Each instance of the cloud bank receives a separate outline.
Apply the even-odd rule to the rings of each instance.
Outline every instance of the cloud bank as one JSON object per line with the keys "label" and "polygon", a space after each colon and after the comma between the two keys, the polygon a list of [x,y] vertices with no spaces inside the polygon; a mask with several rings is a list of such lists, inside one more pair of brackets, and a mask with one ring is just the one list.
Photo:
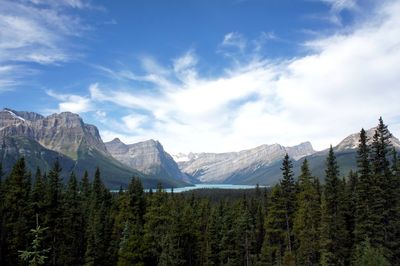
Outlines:
{"label": "cloud bank", "polygon": [[[218,152],[245,149],[265,143],[279,143],[285,145],[294,145],[309,139],[318,150],[335,144],[350,133],[359,131],[361,127],[374,127],[382,115],[395,135],[400,135],[399,115],[400,109],[400,1],[384,1],[369,20],[327,37],[310,40],[302,44],[308,53],[304,56],[279,60],[270,60],[261,54],[248,55],[251,60],[237,60],[221,74],[216,76],[204,76],[199,70],[198,64],[201,60],[194,50],[190,50],[167,65],[160,65],[154,58],[144,57],[142,63],[144,74],[137,74],[125,69],[101,68],[113,82],[105,83],[93,83],[88,90],[90,94],[77,106],[71,106],[76,110],[89,111],[84,106],[89,103],[96,107],[109,106],[108,112],[117,109],[124,111],[120,119],[103,111],[100,126],[103,138],[107,141],[116,136],[129,143],[152,138],[160,140],[168,151],[175,152],[203,151]],[[217,50],[235,48],[244,53],[248,40],[238,32],[225,34]],[[355,1],[326,1],[332,3],[332,11],[338,14],[341,10],[354,8]],[[60,110],[67,108],[71,98],[60,99]]]}

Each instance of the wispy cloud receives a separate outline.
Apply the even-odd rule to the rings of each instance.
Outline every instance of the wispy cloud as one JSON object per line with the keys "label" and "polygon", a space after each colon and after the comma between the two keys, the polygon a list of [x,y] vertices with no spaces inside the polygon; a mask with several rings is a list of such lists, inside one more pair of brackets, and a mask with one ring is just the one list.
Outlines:
{"label": "wispy cloud", "polygon": [[[0,2],[0,61],[3,66],[13,66],[18,65],[27,68],[26,63],[35,63],[43,65],[54,64],[58,64],[69,61],[78,56],[73,50],[70,44],[71,40],[81,36],[88,28],[84,24],[79,17],[72,15],[67,11],[70,9],[82,9],[90,7],[87,2],[76,0],[50,1],[40,0],[25,1],[21,0],[5,0]],[[0,82],[10,87],[21,81],[21,77],[16,71],[14,77],[11,75],[5,76],[0,72]]]}
{"label": "wispy cloud", "polygon": [[340,25],[342,24],[341,13],[346,10],[350,11],[354,11],[358,9],[358,1],[356,0],[318,0],[329,5],[330,9],[330,15],[327,17],[325,16],[329,21],[335,24]]}
{"label": "wispy cloud", "polygon": [[[364,23],[358,24],[344,33],[338,33],[329,37],[313,39],[304,44],[308,49],[308,55],[279,61],[258,56],[251,60],[242,61],[229,67],[222,74],[211,77],[202,75],[198,68],[199,57],[193,49],[172,60],[170,64],[161,65],[153,58],[142,59],[144,75],[136,75],[129,71],[116,71],[104,68],[116,82],[106,84],[94,83],[89,89],[91,104],[109,104],[125,113],[121,118],[109,117],[106,124],[101,125],[104,140],[117,136],[129,143],[150,138],[159,139],[169,151],[221,151],[238,150],[266,143],[277,142],[286,145],[293,145],[306,140],[312,140],[317,149],[327,148],[330,143],[335,144],[349,133],[358,131],[362,127],[373,127],[381,114],[391,126],[394,125],[395,133],[400,133],[397,118],[393,115],[400,112],[398,85],[400,81],[398,71],[400,64],[400,1],[388,1],[377,10],[376,14]],[[152,85],[151,90],[136,81],[144,80]],[[118,82],[121,78],[132,83]]]}

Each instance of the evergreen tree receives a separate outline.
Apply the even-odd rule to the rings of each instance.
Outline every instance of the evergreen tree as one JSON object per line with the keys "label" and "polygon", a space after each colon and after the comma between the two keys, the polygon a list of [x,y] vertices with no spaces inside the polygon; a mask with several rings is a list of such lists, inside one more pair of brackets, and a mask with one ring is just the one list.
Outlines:
{"label": "evergreen tree", "polygon": [[46,195],[46,206],[45,227],[48,227],[47,234],[45,242],[50,244],[51,250],[49,259],[52,265],[57,265],[61,262],[58,261],[60,254],[60,247],[62,239],[62,207],[61,203],[62,197],[62,186],[60,178],[60,174],[62,170],[58,158],[54,163],[53,167],[50,171],[48,177],[48,181]]}
{"label": "evergreen tree", "polygon": [[361,129],[358,148],[357,153],[357,161],[359,180],[356,190],[355,225],[354,236],[355,234],[355,241],[358,245],[363,242],[368,238],[371,239],[374,231],[374,224],[372,218],[372,210],[374,202],[373,194],[376,187],[372,179],[372,175],[370,161],[370,149],[368,145],[368,139],[365,130]]}
{"label": "evergreen tree", "polygon": [[356,216],[354,212],[356,208],[357,204],[357,194],[358,178],[357,174],[350,170],[348,177],[348,182],[343,178],[342,183],[343,201],[345,214],[346,229],[348,233],[348,240],[346,243],[349,250],[352,250],[355,244],[355,222]]}
{"label": "evergreen tree", "polygon": [[305,159],[301,168],[301,173],[299,177],[299,193],[297,198],[298,206],[295,217],[294,226],[294,230],[297,241],[297,261],[298,265],[319,265],[319,251],[320,229],[320,223],[321,215],[319,197],[318,192],[309,168],[307,159]]}
{"label": "evergreen tree", "polygon": [[105,187],[101,180],[99,167],[98,169],[97,167],[91,189],[89,211],[88,224],[86,232],[87,245],[85,253],[85,265],[109,265],[113,257],[110,253],[109,244],[111,241],[112,228],[111,211],[111,196],[109,192]]}
{"label": "evergreen tree", "polygon": [[391,265],[389,261],[385,258],[382,248],[376,248],[372,247],[367,237],[367,239],[366,240],[357,246],[356,254],[356,258],[353,265],[356,266],[389,266]]}
{"label": "evergreen tree", "polygon": [[162,247],[164,243],[164,235],[168,228],[168,224],[172,223],[171,218],[169,213],[170,211],[167,199],[168,199],[168,195],[162,189],[161,185],[159,185],[157,190],[151,197],[147,211],[145,215],[144,236],[144,247],[145,265],[158,265],[162,251]]}
{"label": "evergreen tree", "polygon": [[63,212],[62,219],[63,223],[62,242],[59,261],[66,265],[82,265],[84,257],[84,232],[85,228],[81,197],[78,188],[78,184],[74,172],[72,172],[69,179],[65,195],[63,199]]}
{"label": "evergreen tree", "polygon": [[222,218],[224,210],[224,205],[220,203],[218,206],[212,208],[209,221],[208,220],[207,230],[208,234],[207,235],[207,256],[205,260],[208,262],[208,265],[220,265],[219,261],[219,257],[221,246],[220,247],[221,232]]}
{"label": "evergreen tree", "polygon": [[3,213],[6,247],[5,253],[2,259],[4,265],[17,265],[18,257],[18,250],[24,250],[29,244],[26,236],[28,235],[31,227],[31,222],[32,214],[29,202],[31,182],[30,181],[30,173],[27,172],[24,158],[20,158],[14,165],[10,175],[6,178],[4,186],[4,206]]}
{"label": "evergreen tree", "polygon": [[341,183],[339,179],[339,172],[338,167],[332,146],[331,145],[326,162],[326,172],[325,187],[322,200],[322,216],[321,253],[322,265],[344,265],[349,256],[349,251],[344,244],[348,238],[348,233],[346,229],[342,195],[343,196]]}
{"label": "evergreen tree", "polygon": [[287,255],[291,255],[293,250],[293,224],[296,200],[296,189],[294,179],[293,170],[293,166],[288,154],[286,154],[282,163],[282,168],[281,166],[282,174],[282,179],[280,183],[281,185],[283,201],[284,201],[285,221],[286,241],[285,239],[286,251]]}
{"label": "evergreen tree", "polygon": [[35,175],[35,179],[31,195],[31,201],[33,212],[39,216],[40,217],[44,217],[45,215],[44,216],[46,209],[46,192],[45,194],[47,187],[47,179],[46,175],[43,176],[39,168],[37,168]]}
{"label": "evergreen tree", "polygon": [[256,241],[254,233],[255,229],[254,226],[254,222],[249,209],[247,203],[246,199],[242,199],[238,207],[238,215],[235,222],[234,232],[235,232],[236,247],[238,251],[237,265],[253,265],[255,261],[255,247]]}
{"label": "evergreen tree", "polygon": [[394,248],[397,242],[396,235],[397,212],[396,207],[397,190],[396,179],[391,171],[388,157],[391,145],[390,142],[391,135],[387,127],[383,122],[381,117],[373,138],[372,147],[372,153],[373,185],[371,190],[373,199],[372,210],[372,215],[371,219],[373,224],[373,232],[371,235],[371,245],[378,248],[382,245],[385,253],[388,257],[392,257]]}
{"label": "evergreen tree", "polygon": [[39,226],[38,219],[38,214],[36,214],[36,227],[35,229],[31,229],[31,233],[35,236],[28,250],[20,251],[19,252],[19,258],[28,265],[32,266],[43,265],[44,265],[47,258],[47,254],[49,251],[49,249],[43,249],[43,244],[42,246],[43,238],[42,233],[48,228],[42,228]]}
{"label": "evergreen tree", "polygon": [[286,230],[287,229],[286,218],[285,202],[283,198],[283,194],[282,190],[281,185],[278,184],[272,189],[267,212],[267,216],[265,220],[265,238],[263,244],[261,260],[261,265],[282,265],[284,255],[286,248],[287,233]]}
{"label": "evergreen tree", "polygon": [[146,204],[144,196],[143,187],[139,178],[133,177],[127,191],[127,202],[126,207],[127,213],[124,219],[124,228],[122,234],[123,240],[120,244],[118,254],[118,265],[141,265],[144,263],[143,252],[143,229]]}

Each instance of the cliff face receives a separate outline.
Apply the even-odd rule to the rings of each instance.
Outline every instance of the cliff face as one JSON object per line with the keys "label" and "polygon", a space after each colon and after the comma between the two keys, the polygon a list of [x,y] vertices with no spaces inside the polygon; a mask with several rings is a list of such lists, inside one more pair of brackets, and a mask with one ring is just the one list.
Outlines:
{"label": "cliff face", "polygon": [[[5,109],[0,112],[0,134],[1,150],[0,148],[1,161],[6,172],[11,170],[12,166],[19,157],[25,157],[27,164],[29,170],[33,171],[38,167],[45,171],[50,170],[55,160],[58,159],[63,169],[62,176],[67,179],[70,172],[74,171],[78,177],[82,176],[84,171],[88,170],[91,178],[97,166],[100,168],[105,183],[111,187],[117,187],[128,184],[133,175],[143,177],[146,176],[136,170],[128,167],[115,160],[107,151],[106,147],[102,141],[97,128],[92,125],[85,124],[81,118],[76,114],[66,112],[45,117],[37,113],[16,111],[9,109]],[[151,181],[156,184],[156,180]]]}
{"label": "cliff face", "polygon": [[269,166],[282,159],[286,153],[296,160],[315,152],[309,142],[306,142],[293,147],[285,147],[278,144],[266,145],[262,145],[255,148],[238,152],[222,153],[207,153],[191,154],[185,157],[191,159],[187,161],[182,161],[178,163],[182,171],[194,177],[202,182],[209,183],[223,183],[228,181],[239,174],[245,179],[250,176],[260,168]]}
{"label": "cliff face", "polygon": [[29,112],[19,112],[8,109],[4,109],[0,114],[0,136],[24,136],[36,140],[45,148],[59,152],[74,159],[78,159],[78,150],[82,147],[90,147],[94,148],[106,156],[110,156],[109,155],[96,127],[92,125],[85,124],[80,117],[76,114],[65,112],[44,117],[38,114]]}
{"label": "cliff face", "polygon": [[117,138],[109,142],[105,143],[107,149],[115,159],[128,166],[138,170],[146,174],[162,179],[168,178],[169,179],[173,179],[179,181],[190,182],[189,178],[181,172],[178,166],[171,156],[167,153],[159,142],[154,140],[150,140],[128,145],[125,144]]}

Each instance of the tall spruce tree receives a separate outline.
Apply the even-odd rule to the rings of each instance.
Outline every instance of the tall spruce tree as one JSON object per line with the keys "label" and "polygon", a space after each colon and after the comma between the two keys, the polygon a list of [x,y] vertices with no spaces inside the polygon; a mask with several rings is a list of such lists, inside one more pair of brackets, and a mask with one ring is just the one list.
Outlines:
{"label": "tall spruce tree", "polygon": [[354,237],[355,235],[355,243],[360,244],[368,238],[373,239],[372,235],[375,229],[374,224],[372,218],[373,213],[372,212],[374,198],[373,196],[375,185],[373,181],[371,169],[370,158],[370,149],[368,143],[368,139],[365,130],[361,129],[357,153],[357,165],[358,169],[359,181],[356,190],[355,224]]}
{"label": "tall spruce tree", "polygon": [[47,187],[47,179],[46,175],[43,176],[40,169],[38,167],[35,174],[35,178],[34,183],[32,189],[31,197],[31,201],[33,212],[43,219],[45,217],[46,205],[46,192],[45,194]]}
{"label": "tall spruce tree", "polygon": [[307,158],[303,162],[301,169],[301,173],[298,179],[299,193],[297,197],[297,210],[295,214],[294,229],[297,245],[297,265],[319,265],[319,259],[320,222],[321,216],[320,204],[318,192],[309,168]]}
{"label": "tall spruce tree", "polygon": [[129,185],[126,197],[127,205],[126,203],[127,214],[124,220],[123,240],[120,244],[118,254],[118,265],[143,265],[144,261],[143,254],[143,236],[144,216],[146,208],[146,203],[142,184],[139,178],[133,177]]}
{"label": "tall spruce tree", "polygon": [[283,201],[284,201],[285,220],[286,242],[285,240],[286,250],[286,256],[293,256],[293,224],[296,201],[296,188],[294,178],[293,170],[293,166],[291,161],[287,153],[286,154],[283,160],[281,169],[282,173],[282,179],[280,183],[281,184]]}
{"label": "tall spruce tree", "polygon": [[280,183],[272,188],[267,211],[267,215],[265,221],[265,238],[263,244],[261,258],[261,265],[282,265],[284,256],[286,249],[287,234],[286,230],[287,226],[286,221],[286,217],[285,202],[283,196],[282,188]]}
{"label": "tall spruce tree", "polygon": [[339,179],[339,171],[335,155],[331,145],[326,162],[326,166],[325,175],[326,173],[325,186],[322,201],[321,248],[321,261],[322,265],[345,265],[346,259],[349,259],[349,251],[343,243],[346,243],[348,237],[348,233],[346,229],[342,195],[343,196],[341,182]]}
{"label": "tall spruce tree", "polygon": [[344,178],[342,181],[344,188],[342,189],[343,194],[344,208],[345,214],[346,228],[348,232],[348,241],[345,243],[351,251],[354,247],[356,242],[355,239],[355,222],[356,216],[354,210],[356,210],[357,203],[357,187],[359,183],[357,174],[351,170],[349,171],[347,182]]}
{"label": "tall spruce tree", "polygon": [[77,180],[74,172],[72,172],[70,176],[63,200],[63,210],[62,219],[63,223],[62,234],[62,241],[60,258],[60,262],[65,265],[82,265],[84,261],[84,231],[85,229],[81,195],[79,191]]}
{"label": "tall spruce tree", "polygon": [[372,191],[373,203],[371,208],[372,210],[373,233],[370,240],[372,246],[378,248],[382,245],[386,256],[392,257],[393,253],[393,249],[396,243],[395,229],[393,228],[396,210],[395,203],[396,194],[395,179],[390,168],[390,163],[388,157],[391,148],[390,137],[391,139],[391,134],[381,118],[375,131],[372,144],[372,156],[373,182]]}
{"label": "tall spruce tree", "polygon": [[62,219],[62,186],[60,174],[62,170],[58,158],[54,163],[53,167],[50,171],[48,177],[48,181],[46,195],[46,210],[45,221],[44,225],[49,228],[46,231],[47,234],[45,238],[45,242],[50,244],[50,249],[49,260],[52,265],[57,265],[61,262],[58,261],[60,254],[60,249],[62,238],[62,228],[63,224]]}
{"label": "tall spruce tree", "polygon": [[100,169],[97,167],[91,189],[89,211],[88,224],[86,232],[87,245],[85,253],[85,265],[109,265],[113,257],[110,253],[109,244],[111,241],[112,228],[111,211],[111,196],[109,191],[107,190],[102,182],[100,175]]}
{"label": "tall spruce tree", "polygon": [[4,207],[3,214],[6,245],[4,252],[6,253],[2,258],[3,265],[18,265],[18,250],[25,250],[29,243],[27,236],[32,226],[32,214],[31,207],[29,203],[31,183],[30,177],[30,173],[27,172],[24,157],[16,161],[10,174],[5,180],[4,189]]}

